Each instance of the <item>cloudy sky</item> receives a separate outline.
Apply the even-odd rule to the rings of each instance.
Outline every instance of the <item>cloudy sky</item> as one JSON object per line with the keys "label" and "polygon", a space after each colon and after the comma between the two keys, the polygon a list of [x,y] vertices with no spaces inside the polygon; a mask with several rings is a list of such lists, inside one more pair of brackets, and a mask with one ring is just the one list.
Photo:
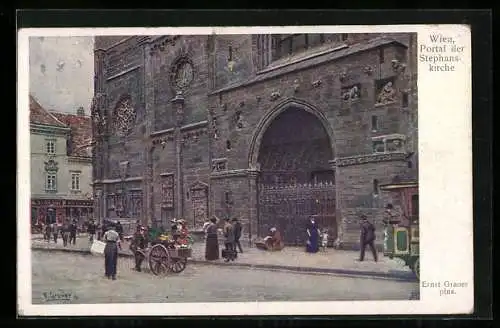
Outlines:
{"label": "cloudy sky", "polygon": [[94,74],[93,37],[30,37],[30,92],[40,103],[45,109],[63,112],[76,113],[77,107],[84,107],[86,113],[90,114],[90,106],[93,95],[93,78]]}

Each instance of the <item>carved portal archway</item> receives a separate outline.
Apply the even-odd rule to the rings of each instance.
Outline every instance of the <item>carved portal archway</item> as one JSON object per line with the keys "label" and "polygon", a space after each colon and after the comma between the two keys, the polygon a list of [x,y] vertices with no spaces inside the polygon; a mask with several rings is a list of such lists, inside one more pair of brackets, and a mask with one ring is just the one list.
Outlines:
{"label": "carved portal archway", "polygon": [[317,121],[323,126],[325,132],[328,136],[332,153],[332,158],[335,153],[334,146],[334,135],[333,130],[325,115],[319,109],[305,101],[295,98],[289,98],[276,106],[270,110],[264,115],[255,129],[253,135],[248,152],[249,156],[248,158],[249,168],[254,168],[258,167],[258,159],[262,140],[269,127],[280,114],[292,108],[299,109],[316,117]]}
{"label": "carved portal archway", "polygon": [[249,156],[250,163],[259,169],[260,173],[258,179],[258,217],[259,235],[264,236],[268,229],[275,226],[281,231],[286,244],[304,244],[306,234],[305,230],[306,220],[311,216],[315,216],[321,228],[329,229],[329,235],[334,239],[337,232],[337,224],[335,218],[335,210],[336,206],[334,172],[331,168],[329,163],[334,157],[331,127],[324,116],[313,107],[297,101],[289,101],[282,104],[268,114],[263,120],[256,136],[253,141],[253,147],[259,150]]}

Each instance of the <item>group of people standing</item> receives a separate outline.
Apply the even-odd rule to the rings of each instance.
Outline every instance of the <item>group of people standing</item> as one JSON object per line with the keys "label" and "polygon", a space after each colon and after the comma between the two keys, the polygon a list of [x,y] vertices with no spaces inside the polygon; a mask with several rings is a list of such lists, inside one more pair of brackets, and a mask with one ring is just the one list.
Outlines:
{"label": "group of people standing", "polygon": [[119,221],[115,223],[111,221],[105,221],[101,224],[100,225],[96,224],[94,220],[91,220],[85,224],[89,239],[89,242],[92,243],[97,233],[97,240],[101,240],[108,229],[108,227],[112,225],[115,231],[119,234],[121,242],[122,240],[123,242],[123,227]]}
{"label": "group of people standing", "polygon": [[[237,253],[243,253],[243,251],[240,240],[242,233],[242,226],[237,218],[229,219],[231,218],[225,218],[225,223],[222,229],[222,233],[224,238],[224,248],[222,252],[222,256],[226,262],[233,261],[237,258]],[[209,261],[217,260],[220,258],[219,253],[219,229],[217,225],[218,221],[217,218],[213,217],[205,223],[203,228],[206,236],[206,242],[205,259]]]}
{"label": "group of people standing", "polygon": [[76,220],[70,221],[70,219],[66,219],[62,225],[57,225],[56,223],[48,224],[43,227],[44,238],[48,243],[52,239],[57,244],[58,237],[61,236],[63,243],[65,247],[69,244],[76,245],[76,240],[78,229],[78,225]]}

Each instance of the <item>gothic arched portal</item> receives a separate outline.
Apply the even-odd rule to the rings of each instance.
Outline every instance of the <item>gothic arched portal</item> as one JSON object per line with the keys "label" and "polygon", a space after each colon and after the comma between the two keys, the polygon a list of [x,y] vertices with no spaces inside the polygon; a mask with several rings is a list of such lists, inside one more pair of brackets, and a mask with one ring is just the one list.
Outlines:
{"label": "gothic arched portal", "polygon": [[304,244],[306,234],[305,230],[306,220],[311,216],[315,216],[322,229],[328,229],[332,240],[336,237],[337,229],[335,214],[336,209],[334,172],[329,163],[334,157],[332,134],[328,122],[321,114],[311,107],[307,107],[296,102],[287,102],[266,116],[259,126],[261,130],[256,134],[251,149],[255,152],[250,154],[250,163],[260,168],[258,188],[258,217],[259,235],[263,237],[272,226],[276,226],[281,232],[286,244],[293,245]]}

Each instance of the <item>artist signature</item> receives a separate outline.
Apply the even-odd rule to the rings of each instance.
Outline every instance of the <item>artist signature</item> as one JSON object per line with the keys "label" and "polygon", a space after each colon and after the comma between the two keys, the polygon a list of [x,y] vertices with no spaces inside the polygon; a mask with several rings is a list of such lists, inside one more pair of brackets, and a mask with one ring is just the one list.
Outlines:
{"label": "artist signature", "polygon": [[71,292],[60,290],[56,290],[58,291],[53,291],[43,292],[42,295],[44,301],[47,302],[69,302],[74,300],[78,298]]}

